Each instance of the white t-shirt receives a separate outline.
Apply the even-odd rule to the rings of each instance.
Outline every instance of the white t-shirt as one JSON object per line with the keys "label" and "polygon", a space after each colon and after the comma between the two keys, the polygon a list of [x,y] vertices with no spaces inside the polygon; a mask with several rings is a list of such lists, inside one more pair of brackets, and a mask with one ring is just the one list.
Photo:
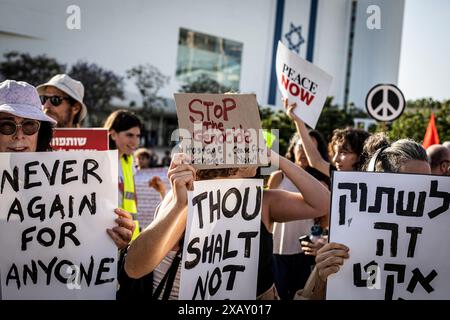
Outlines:
{"label": "white t-shirt", "polygon": [[[299,220],[283,223],[274,223],[273,240],[273,253],[286,255],[297,254],[302,252],[298,238],[303,235],[309,235],[312,227],[314,224],[314,219],[308,219],[304,220]],[[278,188],[284,190],[292,192],[299,192],[299,191],[290,179],[283,175],[283,178]]]}

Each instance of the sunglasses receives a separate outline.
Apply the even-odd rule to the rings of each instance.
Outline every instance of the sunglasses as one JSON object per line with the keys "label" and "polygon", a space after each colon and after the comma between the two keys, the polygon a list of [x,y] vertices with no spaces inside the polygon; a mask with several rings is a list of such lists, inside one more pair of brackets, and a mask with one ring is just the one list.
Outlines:
{"label": "sunglasses", "polygon": [[39,131],[40,125],[40,121],[29,119],[28,120],[24,120],[21,124],[17,124],[17,123],[11,120],[0,120],[0,133],[4,135],[13,135],[17,133],[18,127],[21,127],[24,134],[27,135],[33,135]]}
{"label": "sunglasses", "polygon": [[71,100],[67,97],[55,96],[51,96],[41,95],[40,98],[42,105],[46,105],[45,104],[48,99],[52,105],[56,107],[60,105],[61,104],[63,100]]}

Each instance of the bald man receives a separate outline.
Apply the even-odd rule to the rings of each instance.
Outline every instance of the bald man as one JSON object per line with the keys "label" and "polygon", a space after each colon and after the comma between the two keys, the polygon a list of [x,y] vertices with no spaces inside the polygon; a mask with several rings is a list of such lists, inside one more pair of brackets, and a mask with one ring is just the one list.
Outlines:
{"label": "bald man", "polygon": [[432,174],[439,175],[450,176],[450,149],[442,145],[436,144],[429,147],[426,151],[429,158],[431,169]]}
{"label": "bald man", "polygon": [[443,146],[447,147],[450,151],[450,141],[445,141],[443,144]]}

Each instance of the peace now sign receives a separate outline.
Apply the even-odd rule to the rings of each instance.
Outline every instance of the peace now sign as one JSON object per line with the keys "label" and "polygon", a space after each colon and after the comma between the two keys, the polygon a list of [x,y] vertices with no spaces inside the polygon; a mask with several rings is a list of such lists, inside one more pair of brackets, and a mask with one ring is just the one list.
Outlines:
{"label": "peace now sign", "polygon": [[366,108],[368,112],[371,117],[378,121],[382,121],[386,122],[395,120],[402,114],[406,105],[404,97],[400,89],[396,86],[392,84],[378,84],[373,87],[369,92],[366,98]]}

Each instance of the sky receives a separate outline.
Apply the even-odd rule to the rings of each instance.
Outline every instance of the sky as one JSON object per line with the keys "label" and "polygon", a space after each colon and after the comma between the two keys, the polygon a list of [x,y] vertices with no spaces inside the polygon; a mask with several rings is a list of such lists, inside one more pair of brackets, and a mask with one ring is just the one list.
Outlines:
{"label": "sky", "polygon": [[407,100],[430,97],[436,100],[450,99],[450,0],[406,0],[404,17],[399,76],[398,86],[403,92]]}

